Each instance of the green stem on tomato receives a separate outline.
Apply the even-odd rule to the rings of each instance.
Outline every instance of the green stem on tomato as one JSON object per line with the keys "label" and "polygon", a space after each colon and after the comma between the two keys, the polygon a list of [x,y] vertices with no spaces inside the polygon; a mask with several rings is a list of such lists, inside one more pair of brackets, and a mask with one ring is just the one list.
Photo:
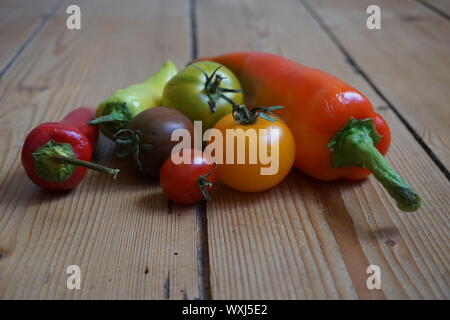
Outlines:
{"label": "green stem on tomato", "polygon": [[281,119],[281,118],[273,113],[273,111],[278,110],[283,108],[283,106],[258,107],[253,108],[250,110],[244,105],[237,104],[231,99],[225,96],[221,97],[232,105],[232,115],[235,120],[239,123],[244,125],[251,124],[255,123],[256,119],[259,117],[271,122]]}
{"label": "green stem on tomato", "polygon": [[[137,165],[140,171],[142,168],[139,158],[139,154],[141,146],[142,133],[140,130],[120,129],[113,137],[114,141],[119,147],[115,155],[120,158],[124,158],[132,154]],[[146,147],[143,144],[142,147]]]}
{"label": "green stem on tomato", "polygon": [[200,175],[197,180],[197,184],[205,200],[211,200],[212,198],[207,189],[212,187],[212,182],[206,179],[216,170],[217,166],[217,164],[215,164],[214,168],[208,173],[204,175]]}
{"label": "green stem on tomato", "polygon": [[223,66],[218,66],[209,76],[204,70],[197,66],[198,65],[193,64],[192,66],[197,69],[204,74],[205,78],[205,85],[204,89],[208,97],[208,104],[212,113],[216,112],[217,101],[222,98],[229,102],[229,98],[228,98],[222,93],[228,93],[232,92],[235,93],[242,92],[242,90],[236,89],[232,89],[220,87],[221,82],[226,78],[216,72]]}

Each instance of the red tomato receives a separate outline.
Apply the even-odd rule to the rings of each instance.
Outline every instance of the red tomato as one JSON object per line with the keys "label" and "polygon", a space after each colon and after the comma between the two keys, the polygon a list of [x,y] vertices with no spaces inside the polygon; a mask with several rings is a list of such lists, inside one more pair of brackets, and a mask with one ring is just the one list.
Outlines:
{"label": "red tomato", "polygon": [[167,197],[177,204],[188,205],[192,205],[203,200],[207,200],[209,194],[215,186],[217,182],[217,177],[215,171],[215,164],[211,162],[203,152],[199,150],[188,149],[182,151],[181,156],[191,160],[187,163],[175,164],[170,156],[163,164],[160,173],[160,183],[163,190]]}

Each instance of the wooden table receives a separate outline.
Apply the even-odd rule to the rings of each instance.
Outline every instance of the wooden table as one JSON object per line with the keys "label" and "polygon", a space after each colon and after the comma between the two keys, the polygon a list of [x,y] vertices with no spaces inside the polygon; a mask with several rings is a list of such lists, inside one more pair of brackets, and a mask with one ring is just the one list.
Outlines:
{"label": "wooden table", "polygon": [[[95,0],[89,1],[61,0],[0,0],[0,297],[6,299],[396,299],[450,299],[449,255],[450,77],[450,0],[377,0],[381,10],[381,30],[369,30],[366,26],[368,0],[193,0]],[[261,50],[280,54],[343,79],[367,95],[392,128],[393,142],[387,158],[402,176],[406,177],[423,197],[423,207],[414,214],[401,213],[376,180],[372,177],[361,183],[317,181],[295,170],[277,187],[269,191],[255,194],[240,193],[221,186],[210,203],[188,208],[170,205],[157,183],[138,178],[124,162],[115,158],[113,144],[102,137],[95,158],[98,163],[122,169],[120,179],[113,181],[107,176],[91,172],[74,191],[59,194],[41,191],[27,179],[20,163],[21,146],[28,131],[40,123],[59,119],[70,110],[81,105],[95,106],[113,91],[144,79],[168,59],[175,61],[180,68],[193,57],[238,50]],[[81,30],[67,30],[66,7],[75,3],[81,7]],[[369,290],[366,285],[368,265],[378,265],[381,271],[381,289]],[[81,272],[81,290],[67,290],[68,265],[79,265]]]}

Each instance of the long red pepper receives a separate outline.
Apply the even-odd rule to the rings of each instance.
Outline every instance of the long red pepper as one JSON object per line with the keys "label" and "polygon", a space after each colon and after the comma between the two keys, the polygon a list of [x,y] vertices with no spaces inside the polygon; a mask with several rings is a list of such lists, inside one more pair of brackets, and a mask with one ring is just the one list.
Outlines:
{"label": "long red pepper", "polygon": [[322,71],[306,67],[284,57],[262,52],[235,52],[223,55],[198,59],[218,62],[231,69],[240,80],[244,90],[246,102],[250,107],[258,107],[278,105],[285,106],[276,113],[283,118],[292,132],[296,141],[296,155],[295,166],[315,178],[328,181],[340,178],[359,180],[367,177],[371,171],[396,201],[399,208],[404,211],[416,211],[420,206],[422,201],[414,189],[396,173],[383,156],[388,150],[391,138],[389,127],[382,117],[374,111],[370,101],[361,93],[342,81]]}
{"label": "long red pepper", "polygon": [[66,190],[74,188],[77,184],[81,182],[85,174],[87,168],[111,174],[115,177],[120,170],[107,168],[90,162],[98,135],[97,128],[89,126],[85,123],[90,120],[95,118],[95,111],[89,108],[81,107],[71,112],[60,122],[52,122],[44,123],[38,126],[31,131],[26,138],[22,150],[21,158],[23,166],[30,179],[37,185],[45,189],[54,190]]}

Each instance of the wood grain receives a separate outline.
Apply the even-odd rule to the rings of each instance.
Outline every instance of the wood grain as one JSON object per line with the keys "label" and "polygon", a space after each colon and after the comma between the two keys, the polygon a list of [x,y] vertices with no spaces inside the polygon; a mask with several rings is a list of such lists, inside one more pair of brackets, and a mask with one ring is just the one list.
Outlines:
{"label": "wood grain", "polygon": [[6,67],[26,43],[29,40],[34,36],[34,33],[38,32],[60,0],[47,0],[39,1],[39,5],[32,1],[0,0],[0,43],[2,44],[0,47],[0,76]]}
{"label": "wood grain", "polygon": [[[208,219],[212,296],[216,299],[318,299],[409,299],[445,299],[450,297],[448,226],[450,200],[448,194],[450,184],[385,103],[371,88],[361,75],[348,64],[346,58],[312,17],[298,1],[249,1],[201,0],[196,2],[199,56],[239,50],[261,50],[277,53],[310,66],[320,68],[348,82],[366,94],[390,125],[394,140],[387,158],[394,167],[415,186],[423,198],[424,204],[421,210],[411,215],[399,212],[387,194],[372,177],[361,183],[339,182],[321,183],[294,170],[287,179],[272,191],[252,194],[240,193],[223,186],[216,192],[214,200],[208,203]],[[382,290],[368,290],[366,286],[366,269],[371,263],[380,266],[382,274]],[[401,86],[413,85],[416,79],[405,77]]]}
{"label": "wood grain", "polygon": [[450,94],[448,87],[450,80],[450,29],[450,22],[413,0],[404,0],[394,1],[384,0],[377,2],[381,9],[381,30],[369,30],[366,26],[366,9],[373,1],[346,0],[340,1],[319,0],[306,2],[320,17],[346,49],[351,52],[355,62],[368,76],[384,95],[396,108],[448,169],[450,165],[450,143],[448,139],[450,118],[450,109],[448,105]]}
{"label": "wood grain", "polygon": [[[0,297],[6,299],[110,299],[180,299],[184,298],[193,299],[199,296],[197,266],[198,232],[194,208],[170,207],[157,183],[139,179],[129,166],[113,158],[113,145],[103,137],[100,142],[95,160],[102,164],[123,169],[116,181],[91,171],[81,185],[69,193],[52,193],[41,191],[26,178],[19,160],[20,147],[28,131],[41,122],[58,120],[71,109],[82,105],[95,106],[114,90],[145,79],[169,57],[181,66],[189,59],[189,17],[186,3],[175,0],[87,1],[69,1],[82,7],[82,30],[68,31],[65,25],[67,2],[62,5],[56,16],[52,17],[12,67],[0,83]],[[66,268],[73,263],[81,268],[82,289],[70,291],[66,287]]]}

